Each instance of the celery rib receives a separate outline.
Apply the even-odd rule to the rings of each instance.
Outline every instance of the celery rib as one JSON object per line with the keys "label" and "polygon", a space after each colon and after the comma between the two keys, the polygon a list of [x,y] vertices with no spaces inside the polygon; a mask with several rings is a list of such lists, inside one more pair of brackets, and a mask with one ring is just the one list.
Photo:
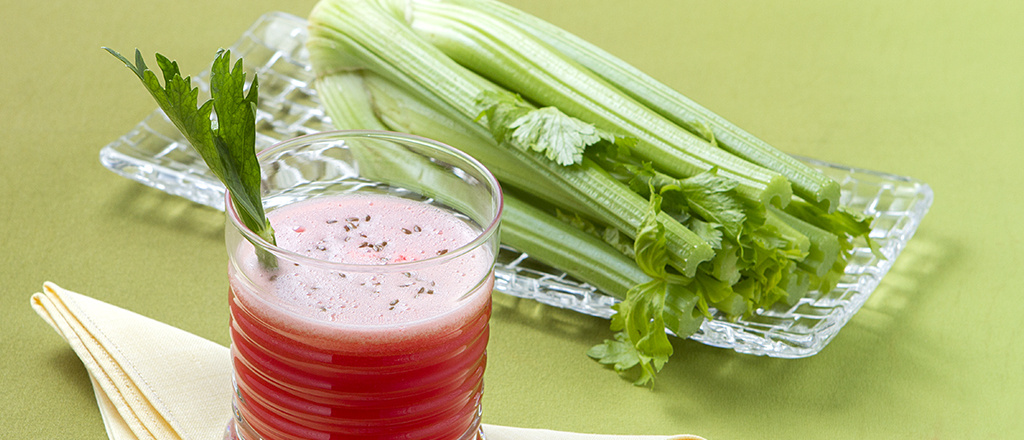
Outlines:
{"label": "celery rib", "polygon": [[840,189],[838,183],[789,155],[782,152],[723,118],[618,58],[580,38],[538,18],[493,0],[449,0],[454,3],[488,13],[504,19],[578,63],[640,103],[680,126],[685,127],[696,134],[701,131],[699,124],[703,124],[711,129],[719,146],[736,155],[785,176],[792,185],[793,192],[802,198],[823,208],[828,212],[834,211],[839,205]]}
{"label": "celery rib", "polygon": [[841,252],[838,236],[804,221],[782,210],[768,208],[771,216],[780,220],[807,237],[810,242],[807,257],[797,263],[798,267],[818,277],[824,276],[833,266]]}
{"label": "celery rib", "polygon": [[[547,202],[598,220],[634,238],[646,212],[648,202],[611,177],[600,167],[588,160],[578,166],[566,167],[558,166],[540,156],[512,148],[500,148],[489,135],[480,133],[478,125],[467,119],[437,110],[389,81],[372,73],[365,73],[364,78],[373,98],[373,105],[379,117],[391,124],[388,128],[430,137],[457,147],[474,156],[496,173],[503,182]],[[660,213],[657,218],[666,228],[673,266],[686,275],[693,276],[698,264],[711,258],[714,252],[705,242],[665,213]],[[332,88],[325,88],[323,93],[329,95],[336,93]]]}
{"label": "celery rib", "polygon": [[463,66],[544,106],[553,106],[570,115],[608,130],[637,138],[641,141],[634,148],[637,154],[674,177],[688,177],[716,167],[722,175],[740,182],[737,193],[758,203],[785,206],[790,199],[791,191],[788,181],[782,176],[715,147],[640,104],[578,65],[503,20],[452,4],[429,1],[413,0],[411,27],[422,37]]}
{"label": "celery rib", "polygon": [[632,260],[602,241],[549,215],[506,192],[502,231],[502,240],[519,251],[527,253],[530,257],[563,271],[621,300],[630,288],[651,280]]}
{"label": "celery rib", "polygon": [[[307,44],[313,66],[320,77],[334,73],[365,69],[412,91],[415,95],[448,114],[470,120],[480,113],[475,100],[485,91],[501,89],[457,64],[441,52],[418,37],[413,31],[378,4],[364,1],[319,2],[310,18],[310,39]],[[508,148],[508,152],[519,157],[516,164],[484,164],[490,167],[525,165],[569,194],[598,219],[621,230],[628,235],[635,236],[648,203],[605,174],[597,165],[562,167],[542,157]],[[695,273],[697,265],[713,257],[713,250],[699,237],[663,213],[658,219],[665,222],[673,266],[688,276]]]}

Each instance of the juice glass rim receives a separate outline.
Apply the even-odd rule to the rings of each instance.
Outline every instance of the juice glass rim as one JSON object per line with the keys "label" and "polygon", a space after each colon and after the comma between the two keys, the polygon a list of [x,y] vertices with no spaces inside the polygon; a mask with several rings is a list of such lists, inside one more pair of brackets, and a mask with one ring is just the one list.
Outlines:
{"label": "juice glass rim", "polygon": [[385,140],[416,144],[437,151],[442,151],[464,161],[477,173],[482,177],[488,187],[493,188],[491,195],[494,213],[490,221],[473,240],[445,254],[407,262],[380,264],[353,264],[326,260],[310,257],[282,248],[270,243],[244,225],[235,208],[230,191],[225,190],[225,212],[233,227],[255,246],[265,249],[277,257],[290,261],[318,267],[322,269],[355,272],[402,272],[442,264],[460,257],[486,244],[498,231],[504,205],[503,194],[499,183],[490,171],[473,157],[452,146],[424,137],[403,133],[378,130],[335,130],[304,135],[288,139],[277,143],[257,154],[262,169],[262,158],[294,145],[318,142],[322,140],[348,138]]}

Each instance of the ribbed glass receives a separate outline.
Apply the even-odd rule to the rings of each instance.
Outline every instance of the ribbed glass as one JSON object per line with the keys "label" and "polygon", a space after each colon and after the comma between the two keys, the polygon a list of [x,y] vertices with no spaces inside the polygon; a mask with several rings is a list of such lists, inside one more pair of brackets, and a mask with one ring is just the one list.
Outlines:
{"label": "ribbed glass", "polygon": [[262,200],[274,222],[279,244],[287,235],[290,246],[270,244],[245,227],[229,195],[226,204],[231,349],[235,383],[234,414],[227,438],[250,440],[348,439],[459,440],[478,439],[491,303],[502,199],[499,186],[487,170],[475,160],[443,144],[410,135],[370,131],[335,131],[294,138],[267,149],[260,154]]}

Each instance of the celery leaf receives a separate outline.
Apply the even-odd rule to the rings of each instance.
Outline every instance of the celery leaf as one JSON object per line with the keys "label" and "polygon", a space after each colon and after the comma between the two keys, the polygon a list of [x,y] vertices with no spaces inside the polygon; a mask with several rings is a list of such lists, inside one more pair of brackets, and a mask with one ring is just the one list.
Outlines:
{"label": "celery leaf", "polygon": [[713,249],[721,249],[723,234],[716,226],[721,226],[715,223],[705,222],[691,216],[686,222],[686,226],[692,231],[707,242]]}
{"label": "celery leaf", "polygon": [[[211,99],[198,106],[198,89],[192,87],[190,77],[182,77],[177,63],[160,54],[156,54],[157,63],[162,73],[165,86],[161,85],[155,73],[146,66],[140,51],[136,50],[134,64],[116,51],[104,48],[136,74],[167,116],[202,157],[210,169],[222,182],[232,195],[232,199],[245,226],[270,243],[275,243],[273,229],[265,216],[260,193],[260,168],[255,150],[256,106],[258,98],[258,80],[254,77],[246,95],[245,90],[245,74],[241,58],[229,69],[230,51],[219,51],[211,69]],[[261,253],[260,260],[270,268],[277,264],[272,255]],[[216,114],[216,122],[210,117]]]}
{"label": "celery leaf", "polygon": [[660,208],[662,197],[656,193],[651,193],[648,211],[634,241],[634,248],[637,265],[649,276],[653,278],[663,278],[667,276],[666,266],[669,261],[665,237],[664,226],[656,219]]}
{"label": "celery leaf", "polygon": [[632,145],[636,142],[633,138],[624,137],[598,128],[594,125],[570,116],[555,107],[533,108],[519,96],[508,92],[485,92],[478,99],[478,104],[484,107],[477,119],[487,116],[487,123],[493,135],[498,142],[506,142],[525,151],[531,150],[539,152],[559,165],[566,166],[577,164],[582,161],[584,152],[587,147],[601,141],[606,141],[613,144]]}
{"label": "celery leaf", "polygon": [[728,234],[733,237],[738,236],[746,219],[742,204],[733,191],[739,185],[736,181],[716,175],[714,169],[685,179],[676,180],[672,186],[683,193],[690,208],[701,216],[705,221],[721,225]]}
{"label": "celery leaf", "polygon": [[512,122],[509,127],[512,131],[511,139],[513,143],[545,154],[547,158],[563,166],[575,164],[581,162],[584,149],[588,146],[600,141],[602,137],[593,125],[569,116],[554,107],[545,107],[531,111]]}
{"label": "celery leaf", "polygon": [[607,365],[612,365],[617,372],[622,372],[634,367],[640,362],[640,357],[635,348],[627,339],[626,333],[619,332],[614,335],[614,340],[606,340],[602,343],[591,348],[587,351],[588,356],[597,360],[602,364]]}
{"label": "celery leaf", "polygon": [[656,279],[634,287],[627,292],[626,299],[614,306],[617,312],[612,318],[612,330],[621,330],[625,335],[624,340],[629,342],[635,349],[642,372],[636,384],[642,385],[653,381],[656,372],[660,371],[673,352],[672,347],[665,329],[664,311],[665,307],[666,291],[668,284],[664,279]]}
{"label": "celery leaf", "polygon": [[555,214],[558,219],[590,235],[602,240],[631,259],[635,259],[634,246],[633,240],[613,227],[600,227],[576,214],[571,215],[556,208]]}
{"label": "celery leaf", "polygon": [[[735,238],[739,236],[748,217],[743,203],[735,192],[738,183],[734,180],[717,175],[717,169],[712,169],[687,178],[678,179],[658,171],[647,161],[640,166],[628,165],[621,166],[620,170],[633,174],[628,184],[633,190],[641,194],[646,193],[650,187],[661,194],[674,205],[681,205],[700,216],[702,221],[722,228],[728,236]],[[714,245],[719,239],[709,242]],[[612,155],[608,160],[616,160]]]}
{"label": "celery leaf", "polygon": [[508,126],[535,108],[527,104],[520,96],[507,92],[487,91],[477,98],[477,104],[484,107],[476,119],[480,120],[486,117],[486,122],[492,133],[493,138],[500,143],[510,139],[512,130]]}

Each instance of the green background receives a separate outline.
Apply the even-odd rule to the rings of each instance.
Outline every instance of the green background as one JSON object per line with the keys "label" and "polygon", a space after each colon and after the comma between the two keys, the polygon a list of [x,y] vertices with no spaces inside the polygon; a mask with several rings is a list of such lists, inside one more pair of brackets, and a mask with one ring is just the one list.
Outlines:
{"label": "green background", "polygon": [[[606,321],[496,294],[485,402],[485,423],[607,434],[696,434],[715,440],[765,438],[857,438],[962,439],[1014,438],[1024,431],[1024,330],[1022,205],[1024,184],[1024,2],[657,1],[519,0],[510,3],[588,39],[785,151],[837,163],[919,178],[932,186],[936,201],[911,243],[861,311],[819,355],[795,361],[755,357],[684,341],[674,340],[676,355],[660,374],[655,389],[638,388],[584,356],[585,349],[611,335]],[[47,280],[223,343],[228,343],[223,214],[121,178],[99,165],[98,151],[151,112],[155,105],[131,73],[99,47],[165,53],[191,74],[205,69],[217,49],[232,44],[259,15],[276,9],[305,17],[313,1],[0,1],[0,304],[0,439],[106,438],[85,370],[71,350],[29,307],[29,298]]]}

